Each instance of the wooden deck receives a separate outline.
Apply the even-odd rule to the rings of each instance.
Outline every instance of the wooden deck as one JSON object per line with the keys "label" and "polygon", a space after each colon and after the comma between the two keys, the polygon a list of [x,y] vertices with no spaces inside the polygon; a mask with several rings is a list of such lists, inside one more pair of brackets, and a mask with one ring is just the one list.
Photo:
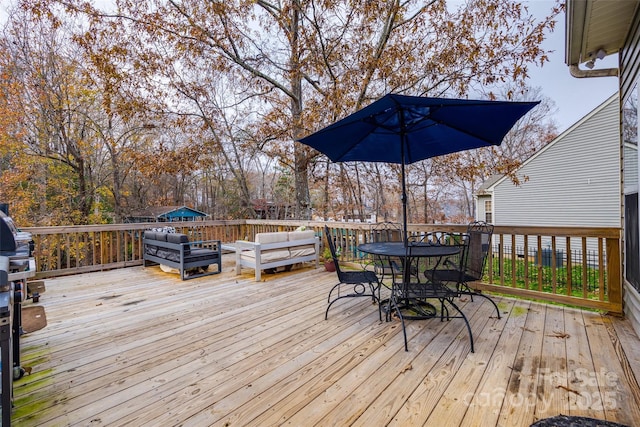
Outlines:
{"label": "wooden deck", "polygon": [[22,426],[100,425],[201,426],[261,426],[280,425],[303,426],[415,426],[428,424],[442,426],[528,426],[536,420],[561,413],[593,417],[640,426],[640,342],[625,321],[595,313],[507,298],[497,298],[503,318],[498,320],[491,304],[481,298],[463,299],[460,303],[471,322],[477,350],[471,354],[466,329],[461,319],[442,322],[436,319],[408,322],[409,352],[404,351],[400,322],[379,322],[377,308],[367,299],[350,299],[335,304],[325,322],[326,293],[336,281],[336,274],[308,268],[262,277],[267,280],[256,284],[251,270],[237,278],[227,262],[222,274],[184,281],[155,267],[137,267],[49,279],[39,304],[45,306],[48,326],[22,337],[22,367],[31,367],[32,372],[16,382],[13,423]]}

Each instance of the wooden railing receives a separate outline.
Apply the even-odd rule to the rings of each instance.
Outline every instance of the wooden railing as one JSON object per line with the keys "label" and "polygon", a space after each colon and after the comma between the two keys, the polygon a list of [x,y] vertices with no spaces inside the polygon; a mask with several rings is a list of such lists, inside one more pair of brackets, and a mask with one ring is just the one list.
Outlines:
{"label": "wooden railing", "polygon": [[[492,249],[485,271],[485,278],[476,286],[485,290],[514,296],[603,310],[614,313],[622,313],[622,289],[621,228],[609,228],[497,226],[494,231]],[[217,239],[229,244],[241,239],[252,240],[257,232],[293,230],[301,226],[314,229],[319,236],[324,235],[324,225],[328,225],[341,250],[341,259],[345,262],[360,262],[366,255],[356,250],[359,244],[369,241],[370,224],[358,223],[299,221],[240,220],[236,221],[208,221],[169,223],[156,223],[26,228],[34,237],[37,269],[36,277],[41,278],[142,265],[142,231],[155,227],[170,226],[190,236],[192,241]],[[431,231],[466,232],[466,225],[453,225],[409,224],[409,233],[416,235]]]}
{"label": "wooden railing", "polygon": [[34,227],[22,229],[31,233],[35,244],[34,254],[37,268],[36,277],[42,278],[142,265],[142,234],[145,229],[167,226],[189,235],[191,241],[210,240],[234,241],[241,238],[244,221],[216,221],[212,222],[150,223],[50,227]]}
{"label": "wooden railing", "polygon": [[479,286],[486,290],[518,296],[603,310],[618,314],[622,314],[622,283],[621,228],[540,227],[495,227],[493,249],[489,260],[486,278]]}

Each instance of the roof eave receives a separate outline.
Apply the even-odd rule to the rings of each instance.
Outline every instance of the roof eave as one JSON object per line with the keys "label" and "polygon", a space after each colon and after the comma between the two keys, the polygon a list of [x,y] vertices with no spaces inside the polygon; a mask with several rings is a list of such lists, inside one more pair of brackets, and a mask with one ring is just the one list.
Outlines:
{"label": "roof eave", "polygon": [[640,0],[619,0],[614,2],[598,0],[566,0],[565,58],[566,65],[574,66],[597,58],[599,53],[604,52],[605,56],[618,53],[623,46],[634,20]]}
{"label": "roof eave", "polygon": [[572,65],[580,63],[580,54],[582,46],[582,42],[584,29],[586,9],[586,2],[577,2],[568,0],[566,4],[565,25],[566,23],[565,42],[565,63],[568,65]]}

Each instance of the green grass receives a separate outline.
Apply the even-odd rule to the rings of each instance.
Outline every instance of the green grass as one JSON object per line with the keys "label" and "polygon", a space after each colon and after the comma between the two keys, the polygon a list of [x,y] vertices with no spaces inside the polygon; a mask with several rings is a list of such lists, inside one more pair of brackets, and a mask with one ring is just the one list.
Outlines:
{"label": "green grass", "polygon": [[[528,287],[525,275],[525,261],[518,258],[515,262],[515,278],[511,259],[504,259],[502,271],[500,269],[499,260],[493,258],[493,279],[490,283],[487,267],[483,281],[489,283],[500,285],[504,279],[504,286],[520,289],[526,289],[555,294],[585,298],[585,291],[587,299],[600,299],[599,279],[600,273],[599,269],[592,267],[587,267],[585,271],[582,265],[575,265],[571,267],[571,289],[569,293],[569,272],[565,265],[555,268],[555,285],[553,278],[553,268],[549,266],[538,267],[536,263],[528,262]],[[604,272],[605,296],[606,301],[606,272]]]}

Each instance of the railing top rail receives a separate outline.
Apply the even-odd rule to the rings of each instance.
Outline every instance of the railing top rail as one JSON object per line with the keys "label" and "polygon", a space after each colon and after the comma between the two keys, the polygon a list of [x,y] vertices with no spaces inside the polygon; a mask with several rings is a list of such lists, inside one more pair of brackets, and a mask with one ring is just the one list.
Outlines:
{"label": "railing top rail", "polygon": [[[509,226],[495,226],[494,230],[494,234],[545,235],[550,235],[562,237],[588,237],[621,238],[622,227],[601,227],[561,226],[529,226],[511,225]],[[330,221],[326,222],[320,221],[293,221],[246,220],[246,224],[251,225],[264,225],[268,224],[284,226],[296,226],[304,225],[309,227],[320,228],[327,224],[330,228],[337,228],[361,230],[368,230],[372,225],[371,223]],[[436,224],[410,223],[408,227],[409,232],[431,231],[436,230],[441,231],[464,232],[467,228],[467,224]]]}
{"label": "railing top rail", "polygon": [[542,235],[546,236],[551,235],[558,237],[591,237],[614,238],[621,238],[622,227],[598,227],[556,226],[495,226],[494,230],[494,234],[507,234],[530,235]]}
{"label": "railing top rail", "polygon": [[[307,226],[313,228],[321,228],[327,225],[331,228],[337,228],[359,230],[367,230],[371,227],[371,223],[346,222],[330,221],[272,220],[225,220],[143,223],[106,224],[34,227],[23,227],[22,230],[37,234],[53,234],[83,232],[94,232],[120,230],[142,230],[150,228],[167,226],[192,228],[212,226],[245,225],[271,225],[291,227]],[[618,227],[530,226],[510,225],[512,226],[495,226],[494,234],[541,235],[551,235],[559,237],[587,237],[620,238],[622,229]],[[467,224],[427,224],[413,223],[408,225],[409,232],[437,231],[465,232]]]}

